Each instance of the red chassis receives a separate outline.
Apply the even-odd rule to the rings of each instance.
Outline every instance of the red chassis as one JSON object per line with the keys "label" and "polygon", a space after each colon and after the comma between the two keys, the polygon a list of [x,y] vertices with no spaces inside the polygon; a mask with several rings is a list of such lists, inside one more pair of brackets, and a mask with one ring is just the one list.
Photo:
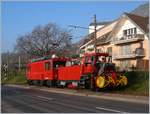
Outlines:
{"label": "red chassis", "polygon": [[[83,58],[82,59],[81,64],[73,64],[73,61],[67,58],[54,58],[43,60],[39,60],[34,62],[30,62],[27,66],[27,79],[30,85],[31,84],[36,84],[51,86],[58,87],[56,86],[61,86],[66,87],[75,86],[87,88],[103,88],[109,85],[120,85],[121,81],[119,80],[120,82],[117,81],[117,74],[115,70],[115,67],[111,60],[111,56],[110,56],[106,53],[92,53],[90,54],[85,54]],[[126,81],[124,85],[126,85],[127,82]],[[124,80],[126,80],[125,77]]]}

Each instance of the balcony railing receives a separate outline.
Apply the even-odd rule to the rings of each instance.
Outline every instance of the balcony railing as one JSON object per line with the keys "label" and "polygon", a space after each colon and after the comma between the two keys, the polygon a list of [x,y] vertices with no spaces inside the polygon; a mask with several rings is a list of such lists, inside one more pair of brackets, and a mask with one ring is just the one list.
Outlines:
{"label": "balcony railing", "polygon": [[120,44],[133,42],[137,41],[144,40],[144,34],[137,34],[133,35],[124,36],[121,38],[117,38],[113,41],[115,45],[116,44]]}
{"label": "balcony railing", "polygon": [[144,57],[145,55],[144,49],[142,48],[138,48],[134,51],[128,52],[126,54],[122,54],[118,53],[119,54],[113,54],[113,59],[126,59],[135,58]]}

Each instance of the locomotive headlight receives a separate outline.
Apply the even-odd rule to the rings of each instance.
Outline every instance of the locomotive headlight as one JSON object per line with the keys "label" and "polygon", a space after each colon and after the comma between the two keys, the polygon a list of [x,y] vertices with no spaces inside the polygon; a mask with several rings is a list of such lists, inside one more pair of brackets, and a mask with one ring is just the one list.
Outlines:
{"label": "locomotive headlight", "polygon": [[48,78],[49,77],[45,77],[46,81]]}

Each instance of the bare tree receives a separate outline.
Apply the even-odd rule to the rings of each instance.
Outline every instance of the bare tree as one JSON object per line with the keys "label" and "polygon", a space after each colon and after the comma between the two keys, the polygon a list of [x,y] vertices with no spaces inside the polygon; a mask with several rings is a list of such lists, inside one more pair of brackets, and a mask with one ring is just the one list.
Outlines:
{"label": "bare tree", "polygon": [[15,48],[18,51],[16,52],[21,52],[26,53],[32,56],[42,56],[46,54],[51,54],[53,52],[60,55],[65,53],[63,52],[69,53],[71,48],[71,33],[69,31],[62,29],[55,24],[51,23],[50,23],[43,27],[41,26],[34,28],[32,32],[19,37],[17,40],[17,44]]}

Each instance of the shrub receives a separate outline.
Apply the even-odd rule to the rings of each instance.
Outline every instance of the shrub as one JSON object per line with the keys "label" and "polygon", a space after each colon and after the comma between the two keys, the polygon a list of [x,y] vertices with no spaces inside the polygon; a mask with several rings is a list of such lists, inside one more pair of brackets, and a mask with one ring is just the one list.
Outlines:
{"label": "shrub", "polygon": [[26,84],[27,82],[25,75],[25,70],[19,71],[14,71],[16,70],[8,72],[8,74],[6,80],[2,80],[3,83],[14,84]]}
{"label": "shrub", "polygon": [[128,84],[126,88],[123,90],[126,92],[138,94],[147,95],[149,94],[149,71],[130,71],[132,72],[128,72],[124,75],[126,75],[128,79]]}

